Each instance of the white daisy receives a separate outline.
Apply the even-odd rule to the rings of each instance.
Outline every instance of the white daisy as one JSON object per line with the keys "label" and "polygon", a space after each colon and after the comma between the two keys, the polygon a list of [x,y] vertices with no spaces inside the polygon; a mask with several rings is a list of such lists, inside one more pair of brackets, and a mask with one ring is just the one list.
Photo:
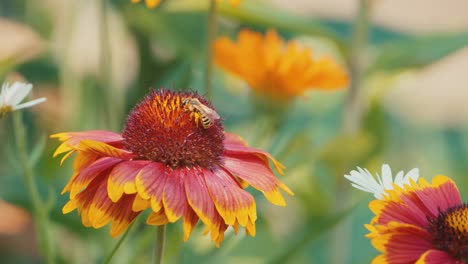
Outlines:
{"label": "white daisy", "polygon": [[9,112],[33,106],[46,101],[46,98],[40,98],[20,104],[29,93],[32,89],[32,84],[26,83],[16,82],[12,84],[4,83],[0,92],[0,118],[4,115]]}
{"label": "white daisy", "polygon": [[406,184],[410,184],[410,180],[416,181],[419,177],[419,168],[414,168],[405,175],[403,171],[398,172],[393,181],[392,173],[389,164],[383,164],[382,169],[381,176],[376,174],[377,181],[368,170],[357,167],[357,171],[355,170],[351,171],[349,175],[344,175],[344,177],[351,181],[351,185],[356,188],[362,190],[366,192],[373,193],[377,199],[382,199],[385,191],[393,189],[393,183],[401,187]]}

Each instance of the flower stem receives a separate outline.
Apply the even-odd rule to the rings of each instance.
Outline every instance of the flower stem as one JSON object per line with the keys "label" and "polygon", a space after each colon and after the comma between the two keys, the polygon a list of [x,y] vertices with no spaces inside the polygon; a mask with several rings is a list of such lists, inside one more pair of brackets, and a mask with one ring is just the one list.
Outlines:
{"label": "flower stem", "polygon": [[155,242],[154,249],[154,264],[161,264],[165,249],[166,225],[159,225],[161,226],[157,226]]}
{"label": "flower stem", "polygon": [[48,228],[47,210],[37,188],[36,182],[35,182],[33,169],[27,154],[25,134],[25,128],[21,118],[22,118],[21,113],[21,111],[13,112],[13,126],[17,151],[18,151],[19,159],[23,172],[23,178],[30,197],[37,230],[41,254],[47,263],[51,264],[55,263],[54,254],[50,242],[48,234],[49,226]]}
{"label": "flower stem", "polygon": [[127,229],[119,240],[115,245],[111,252],[110,253],[106,258],[103,263],[104,264],[109,264],[111,260],[117,251],[120,247],[123,242],[126,238],[129,233],[130,230],[135,222],[134,220],[127,228]]}
{"label": "flower stem", "polygon": [[114,88],[112,83],[111,54],[108,15],[108,0],[101,0],[100,7],[100,63],[101,85],[106,92],[105,105],[106,119],[108,128],[114,130],[118,129],[118,118],[121,114],[122,106],[122,99],[119,90]]}
{"label": "flower stem", "polygon": [[359,5],[358,14],[356,15],[353,32],[350,45],[348,57],[348,63],[351,76],[351,84],[348,93],[345,107],[343,123],[343,129],[345,133],[352,134],[358,131],[361,127],[362,111],[362,99],[361,90],[363,74],[362,60],[365,47],[368,40],[369,26],[369,15],[371,3],[371,0],[360,0]]}
{"label": "flower stem", "polygon": [[[369,27],[369,15],[371,7],[371,0],[360,0],[358,12],[356,15],[349,49],[348,60],[348,64],[351,76],[351,84],[347,96],[343,117],[343,134],[351,136],[359,132],[361,128],[363,111],[361,90],[364,71],[362,61],[368,39]],[[329,262],[334,263],[345,263],[349,255],[351,230],[351,219],[344,219],[335,229],[331,241],[331,249]],[[349,186],[344,180],[343,176],[344,172],[338,174],[335,185],[334,209],[338,212],[349,206]],[[339,254],[336,254],[336,248],[340,249]]]}
{"label": "flower stem", "polygon": [[217,14],[217,4],[216,0],[210,0],[210,4],[209,9],[207,27],[206,60],[204,81],[206,97],[211,99],[212,93],[212,86],[213,64],[213,53],[212,44],[216,36],[217,26],[216,20]]}

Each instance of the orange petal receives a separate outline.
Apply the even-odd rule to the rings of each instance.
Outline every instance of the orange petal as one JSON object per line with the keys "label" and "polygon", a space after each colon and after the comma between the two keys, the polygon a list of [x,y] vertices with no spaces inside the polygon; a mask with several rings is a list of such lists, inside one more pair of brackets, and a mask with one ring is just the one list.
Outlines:
{"label": "orange petal", "polygon": [[151,212],[151,213],[147,219],[146,223],[151,225],[155,225],[157,226],[167,224],[169,221],[165,213],[163,208],[157,212]]}
{"label": "orange petal", "polygon": [[199,218],[198,217],[192,209],[188,206],[184,214],[183,221],[183,225],[184,235],[183,240],[186,241],[188,240],[193,229],[197,223]]}

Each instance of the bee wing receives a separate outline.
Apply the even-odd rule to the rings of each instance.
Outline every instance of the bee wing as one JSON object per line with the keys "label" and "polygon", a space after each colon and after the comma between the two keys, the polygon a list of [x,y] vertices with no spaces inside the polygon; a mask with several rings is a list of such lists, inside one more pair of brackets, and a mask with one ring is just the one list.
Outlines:
{"label": "bee wing", "polygon": [[221,118],[220,117],[218,113],[214,110],[202,104],[200,104],[201,110],[205,112],[212,120],[216,120]]}

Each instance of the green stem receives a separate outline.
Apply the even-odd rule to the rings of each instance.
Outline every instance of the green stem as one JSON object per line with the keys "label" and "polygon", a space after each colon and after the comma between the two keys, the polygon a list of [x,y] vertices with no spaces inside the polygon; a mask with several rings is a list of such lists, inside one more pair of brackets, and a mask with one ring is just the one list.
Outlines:
{"label": "green stem", "polygon": [[154,263],[157,264],[161,264],[164,253],[165,245],[166,229],[166,225],[160,225],[162,226],[157,226],[155,243],[154,248]]}
{"label": "green stem", "polygon": [[361,90],[363,74],[364,70],[362,66],[362,60],[368,39],[369,27],[369,16],[371,0],[360,0],[359,5],[358,13],[356,17],[348,55],[348,62],[351,78],[351,83],[346,102],[343,123],[343,129],[345,133],[352,134],[360,129],[362,120],[362,99]]}
{"label": "green stem", "polygon": [[121,245],[128,235],[132,227],[136,220],[129,225],[124,233],[119,240],[115,245],[111,252],[109,254],[104,261],[103,264],[107,264],[110,263],[111,260],[117,251],[120,247]]}
{"label": "green stem", "polygon": [[212,44],[216,36],[217,26],[216,20],[217,14],[217,4],[216,0],[210,0],[210,4],[209,9],[207,27],[207,32],[206,55],[206,60],[204,82],[205,87],[206,97],[211,99],[212,93],[212,86],[213,64],[213,53]]}
{"label": "green stem", "polygon": [[114,130],[118,129],[118,118],[121,113],[121,101],[120,92],[113,87],[111,75],[112,71],[111,66],[111,51],[109,31],[108,16],[107,14],[108,6],[107,0],[101,0],[100,13],[100,45],[100,64],[101,84],[102,88],[106,91],[105,105],[106,117],[108,123],[108,128]]}
{"label": "green stem", "polygon": [[[362,95],[361,91],[363,83],[363,75],[364,71],[362,61],[367,43],[369,30],[369,16],[372,0],[360,0],[358,12],[356,15],[348,56],[348,64],[351,76],[351,83],[347,98],[343,116],[343,133],[346,135],[352,135],[358,133],[362,125],[363,108],[362,107]],[[344,219],[335,229],[331,241],[331,249],[329,262],[333,263],[345,263],[349,254],[351,231],[352,227],[350,219]],[[349,206],[349,185],[343,178],[344,171],[337,176],[335,186],[334,208],[338,212]],[[334,249],[339,248],[339,255]]]}
{"label": "green stem", "polygon": [[29,194],[33,209],[33,214],[35,218],[36,227],[38,234],[39,243],[42,257],[45,259],[46,263],[52,264],[55,263],[54,254],[50,242],[48,234],[48,227],[47,210],[37,188],[36,182],[35,182],[33,169],[29,161],[27,151],[25,139],[25,128],[22,119],[21,112],[13,112],[13,125],[16,144],[20,162],[23,172],[23,177]]}

